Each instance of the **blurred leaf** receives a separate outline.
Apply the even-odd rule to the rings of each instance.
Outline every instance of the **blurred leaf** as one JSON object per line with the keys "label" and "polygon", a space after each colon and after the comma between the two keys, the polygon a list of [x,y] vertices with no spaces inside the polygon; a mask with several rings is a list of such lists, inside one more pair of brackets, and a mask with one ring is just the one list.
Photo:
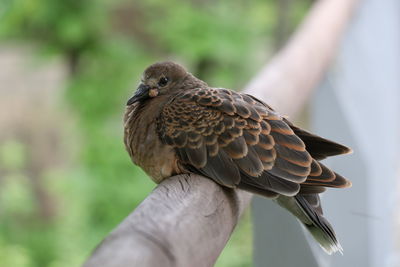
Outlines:
{"label": "blurred leaf", "polygon": [[3,143],[0,143],[0,168],[3,168],[9,170],[15,170],[22,169],[26,163],[26,152],[27,154],[26,147],[22,143],[16,140],[8,140]]}
{"label": "blurred leaf", "polygon": [[0,217],[11,219],[10,215],[11,216],[24,216],[19,219],[27,219],[25,215],[33,214],[34,209],[34,205],[32,193],[30,190],[29,182],[26,177],[19,175],[8,175],[3,177],[4,181],[0,189]]}
{"label": "blurred leaf", "polygon": [[0,240],[0,266],[4,266],[4,267],[8,266],[17,267],[26,267],[33,266],[28,250],[22,246],[16,245],[7,245],[3,243],[1,239]]}

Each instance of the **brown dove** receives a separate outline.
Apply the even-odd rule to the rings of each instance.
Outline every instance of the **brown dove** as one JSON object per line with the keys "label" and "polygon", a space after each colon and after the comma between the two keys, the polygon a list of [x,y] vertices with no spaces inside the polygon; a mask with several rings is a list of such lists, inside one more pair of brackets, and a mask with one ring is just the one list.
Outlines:
{"label": "brown dove", "polygon": [[173,62],[154,63],[145,70],[138,88],[133,97],[129,99],[124,119],[124,142],[132,161],[141,167],[157,184],[164,179],[179,174],[195,173],[211,179],[222,186],[241,189],[273,199],[280,205],[288,210],[300,220],[327,253],[342,252],[342,248],[331,225],[323,216],[320,199],[318,194],[324,192],[326,187],[343,188],[351,186],[350,182],[318,161],[330,156],[349,153],[351,150],[347,147],[315,135],[297,127],[278,113],[267,104],[253,96],[221,88],[211,88],[203,81],[195,77],[181,66]]}

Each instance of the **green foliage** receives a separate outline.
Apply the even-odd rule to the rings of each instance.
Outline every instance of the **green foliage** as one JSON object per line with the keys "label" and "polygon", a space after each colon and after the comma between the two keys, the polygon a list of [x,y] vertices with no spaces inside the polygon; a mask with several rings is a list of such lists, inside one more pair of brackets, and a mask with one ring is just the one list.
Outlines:
{"label": "green foliage", "polygon": [[0,35],[8,37],[27,38],[37,40],[47,47],[60,52],[68,52],[72,50],[88,50],[93,48],[98,42],[103,26],[105,25],[102,2],[93,0],[82,1],[68,0],[59,1],[47,0],[5,0],[2,5],[4,11],[2,15],[2,23],[0,23]]}
{"label": "green foliage", "polygon": [[7,140],[9,141],[3,143],[0,147],[0,166],[5,169],[12,170],[19,169],[23,167],[26,161],[25,154],[26,156],[26,149],[23,144],[15,140]]}
{"label": "green foliage", "polygon": [[28,251],[26,247],[15,245],[5,245],[3,240],[0,240],[0,266],[8,266],[19,267],[32,266],[32,264],[30,256]]}
{"label": "green foliage", "polygon": [[[240,89],[265,60],[265,56],[269,51],[269,41],[275,19],[274,1],[256,0],[249,1],[235,0],[208,1],[162,0],[115,1],[109,0],[3,0],[0,4],[0,37],[4,40],[18,40],[22,43],[35,43],[46,53],[63,55],[71,71],[64,100],[71,115],[77,118],[76,127],[64,140],[68,147],[79,146],[78,155],[71,153],[74,158],[68,167],[54,167],[40,171],[39,175],[58,212],[48,221],[38,216],[38,203],[31,185],[30,174],[25,172],[28,150],[17,141],[11,141],[0,147],[0,170],[5,169],[8,173],[0,182],[0,267],[16,266],[53,267],[79,266],[106,234],[111,230],[146,197],[154,185],[139,168],[133,166],[123,146],[122,139],[122,117],[126,100],[133,92],[143,69],[152,62],[170,58],[183,62],[191,71],[205,79],[211,85]],[[216,266],[249,266],[251,262],[251,234],[250,219],[247,215],[219,260]]]}
{"label": "green foliage", "polygon": [[[215,2],[205,1],[190,1],[175,0],[171,1],[147,1],[143,3],[146,11],[144,16],[149,23],[143,25],[153,36],[157,45],[167,53],[177,55],[191,65],[193,71],[198,71],[201,78],[205,78],[211,84],[222,85],[236,89],[240,88],[251,74],[257,67],[257,63],[262,63],[256,60],[257,55],[253,53],[262,43],[264,52],[267,47],[271,24],[274,19],[272,5],[267,1],[256,1],[246,4],[242,1],[234,1],[224,0]],[[198,69],[195,64],[207,63],[206,73]],[[235,77],[233,73],[243,73]]]}

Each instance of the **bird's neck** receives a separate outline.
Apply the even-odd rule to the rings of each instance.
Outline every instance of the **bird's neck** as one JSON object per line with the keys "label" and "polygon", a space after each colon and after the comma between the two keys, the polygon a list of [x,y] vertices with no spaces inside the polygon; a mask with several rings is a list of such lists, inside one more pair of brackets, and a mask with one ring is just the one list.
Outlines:
{"label": "bird's neck", "polygon": [[188,73],[182,82],[182,86],[181,87],[186,90],[190,89],[201,88],[199,87],[209,86],[205,82],[197,78],[193,75],[190,73]]}

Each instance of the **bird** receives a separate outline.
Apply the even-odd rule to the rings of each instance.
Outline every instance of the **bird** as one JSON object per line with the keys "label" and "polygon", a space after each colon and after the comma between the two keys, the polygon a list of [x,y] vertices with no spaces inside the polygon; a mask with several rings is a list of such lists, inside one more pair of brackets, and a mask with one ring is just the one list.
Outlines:
{"label": "bird", "polygon": [[295,216],[301,222],[327,254],[344,251],[331,225],[323,215],[319,194],[325,191],[327,187],[336,188],[347,188],[351,186],[351,182],[319,162],[328,157],[353,152],[348,147],[313,134],[295,125],[264,102],[251,95],[223,88],[214,88],[196,77],[179,64],[171,61],[154,63],[145,69],[138,87],[132,97],[128,100],[124,117],[124,144],[133,162],[144,170],[156,184],[172,176],[182,174],[198,174],[214,181],[224,187],[243,190],[272,199]]}

